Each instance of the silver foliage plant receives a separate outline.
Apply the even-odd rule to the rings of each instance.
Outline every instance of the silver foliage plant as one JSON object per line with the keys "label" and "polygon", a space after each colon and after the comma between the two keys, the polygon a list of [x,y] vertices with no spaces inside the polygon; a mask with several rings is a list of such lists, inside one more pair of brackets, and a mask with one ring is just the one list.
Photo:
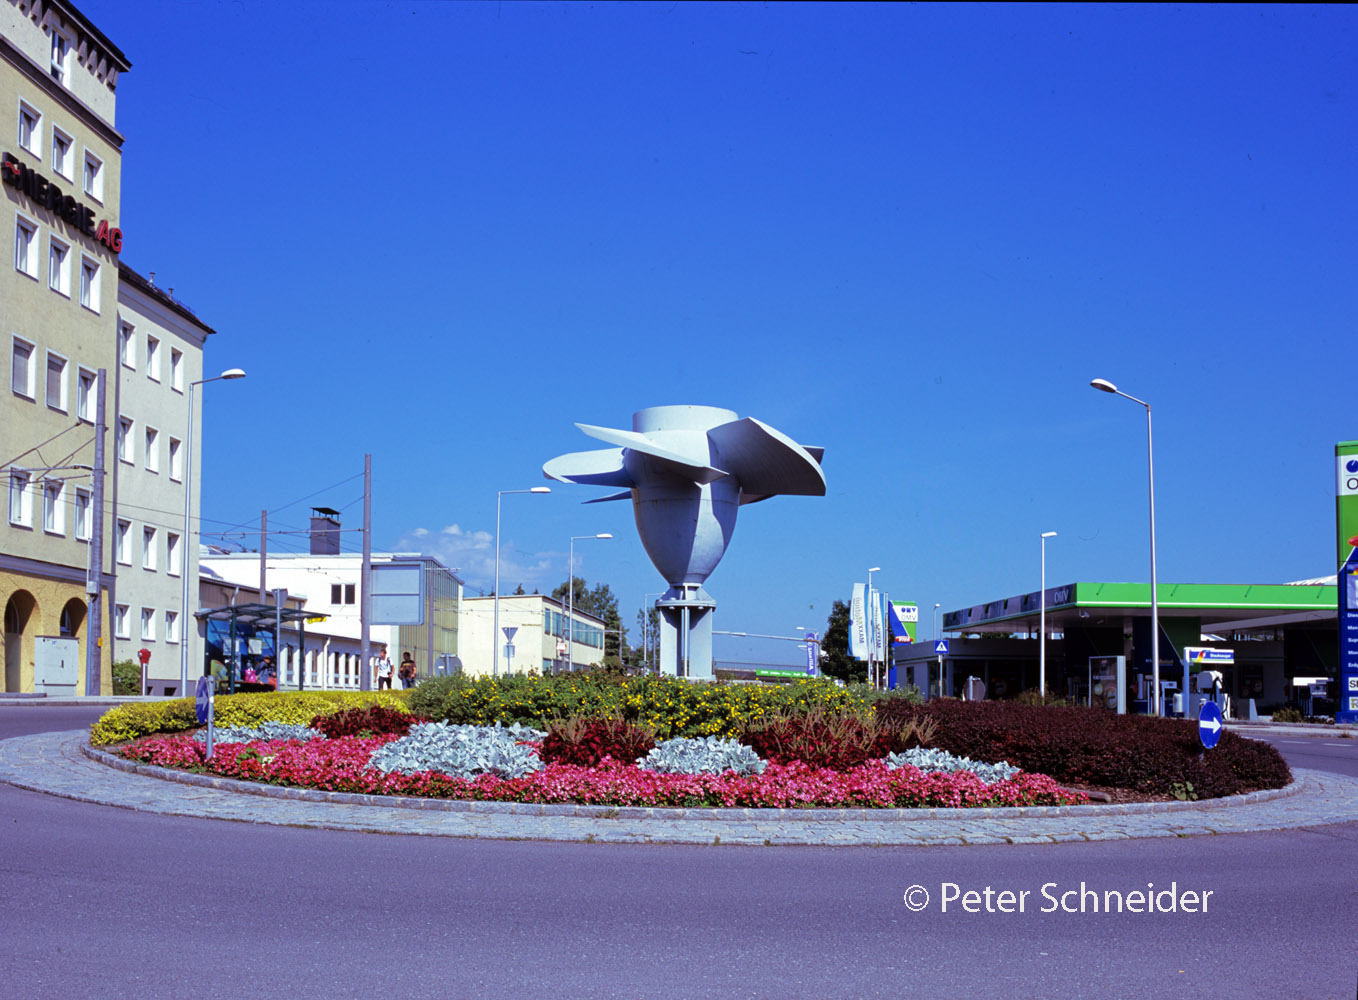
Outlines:
{"label": "silver foliage plant", "polygon": [[764,772],[766,764],[752,748],[736,741],[709,736],[705,739],[697,738],[677,738],[663,741],[637,762],[641,769],[663,773],[684,774],[719,774],[730,770],[740,775],[757,774]]}
{"label": "silver foliage plant", "polygon": [[[324,739],[324,733],[301,724],[265,721],[251,727],[214,727],[214,741],[218,743],[244,743],[253,741],[290,740],[305,742],[315,739]],[[199,742],[206,742],[206,729],[199,729],[194,738]]]}
{"label": "silver foliage plant", "polygon": [[508,778],[519,777],[541,769],[543,764],[535,749],[520,743],[526,740],[540,741],[546,737],[545,732],[520,725],[484,727],[433,722],[412,726],[408,735],[379,747],[369,760],[373,767],[386,773],[399,772],[409,774],[430,771],[466,778],[488,773]]}
{"label": "silver foliage plant", "polygon": [[890,754],[884,759],[889,769],[895,770],[907,764],[925,772],[971,772],[987,785],[1010,779],[1022,770],[1006,762],[987,764],[956,756],[940,749],[928,749],[920,747],[907,750],[900,754]]}

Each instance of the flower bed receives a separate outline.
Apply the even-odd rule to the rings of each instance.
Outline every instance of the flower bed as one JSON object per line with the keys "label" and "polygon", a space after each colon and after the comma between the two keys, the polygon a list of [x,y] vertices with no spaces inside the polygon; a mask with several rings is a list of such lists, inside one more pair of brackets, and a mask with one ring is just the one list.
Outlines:
{"label": "flower bed", "polygon": [[330,791],[532,803],[575,803],[615,806],[826,808],[968,807],[1076,804],[1087,800],[1083,795],[1062,790],[1048,777],[1024,773],[988,784],[969,771],[923,771],[905,762],[894,768],[886,760],[874,760],[845,771],[811,768],[800,762],[767,765],[761,774],[682,774],[648,770],[607,759],[595,768],[553,763],[513,778],[488,772],[465,778],[429,771],[385,773],[372,765],[373,754],[400,737],[393,734],[304,741],[272,740],[219,744],[209,761],[202,743],[187,735],[145,737],[120,749],[129,760],[240,779]]}

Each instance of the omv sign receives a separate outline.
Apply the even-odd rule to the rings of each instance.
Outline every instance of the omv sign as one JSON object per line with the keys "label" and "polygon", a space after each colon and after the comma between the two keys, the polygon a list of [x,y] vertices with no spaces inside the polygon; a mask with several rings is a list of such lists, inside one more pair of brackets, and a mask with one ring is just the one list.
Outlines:
{"label": "omv sign", "polygon": [[1358,458],[1351,456],[1340,456],[1337,460],[1337,493],[1341,496],[1358,494]]}

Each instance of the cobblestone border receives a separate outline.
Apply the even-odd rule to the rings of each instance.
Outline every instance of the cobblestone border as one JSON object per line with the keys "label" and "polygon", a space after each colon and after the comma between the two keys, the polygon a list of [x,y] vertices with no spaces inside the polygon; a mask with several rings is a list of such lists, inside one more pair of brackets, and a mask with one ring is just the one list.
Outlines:
{"label": "cobblestone border", "polygon": [[908,821],[962,819],[1012,819],[1081,816],[1130,816],[1180,812],[1209,808],[1246,806],[1297,795],[1304,783],[1296,779],[1282,789],[1258,791],[1242,795],[1193,801],[1045,806],[954,808],[824,808],[820,809],[631,807],[474,801],[338,792],[272,785],[177,770],[136,762],[82,742],[79,749],[86,757],[115,769],[167,781],[243,794],[297,801],[478,814],[624,819],[757,822],[782,821]]}

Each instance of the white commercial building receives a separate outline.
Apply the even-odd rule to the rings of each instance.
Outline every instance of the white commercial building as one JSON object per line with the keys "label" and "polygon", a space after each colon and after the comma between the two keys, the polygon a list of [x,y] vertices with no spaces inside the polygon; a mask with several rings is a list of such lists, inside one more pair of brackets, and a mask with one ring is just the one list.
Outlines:
{"label": "white commercial building", "polygon": [[[573,662],[575,670],[598,666],[604,658],[605,622],[575,608],[570,614],[575,623],[573,647],[567,648],[566,610],[561,600],[543,595],[503,595],[499,600],[500,648],[499,666],[501,674],[535,671],[545,675],[567,670]],[[495,615],[495,597],[463,598],[461,606],[460,646],[464,673],[474,676],[491,676],[493,669],[494,651],[491,644]],[[505,629],[512,630],[512,641],[507,643]],[[507,646],[512,647],[512,657],[508,655]]]}

